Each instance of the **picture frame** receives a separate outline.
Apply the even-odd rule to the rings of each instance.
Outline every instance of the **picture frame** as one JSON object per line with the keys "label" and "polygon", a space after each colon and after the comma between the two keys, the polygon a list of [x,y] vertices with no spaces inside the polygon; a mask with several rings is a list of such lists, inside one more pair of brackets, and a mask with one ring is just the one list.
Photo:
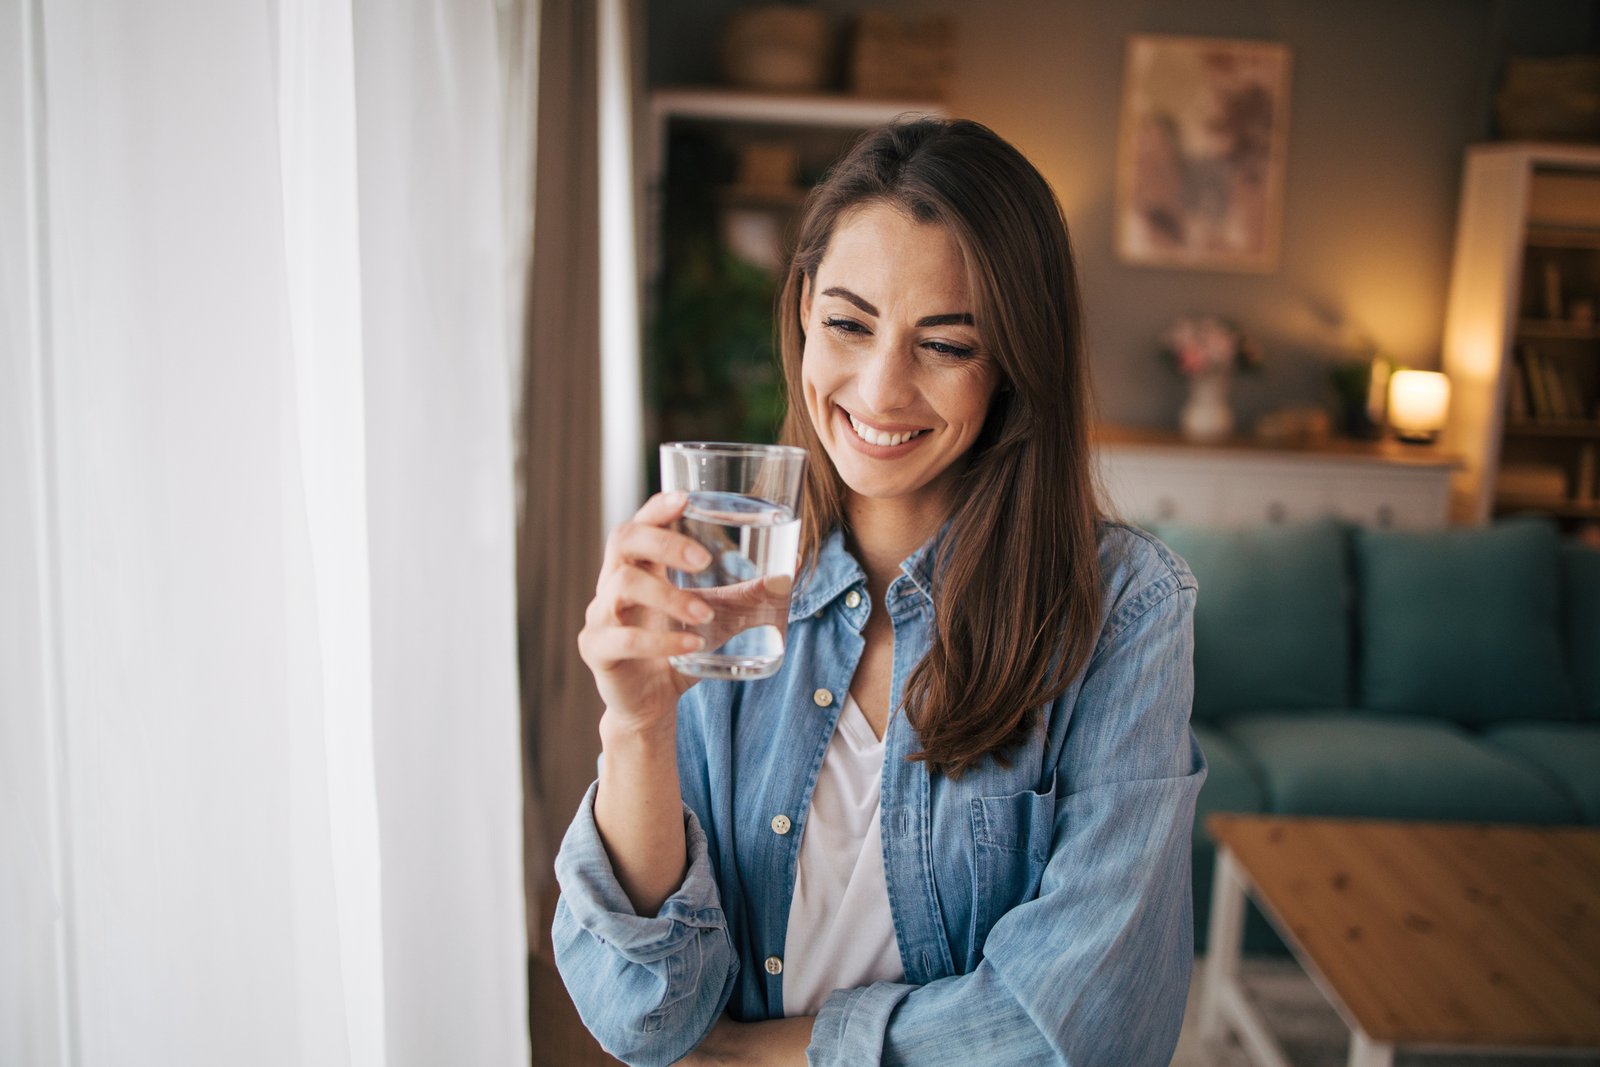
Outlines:
{"label": "picture frame", "polygon": [[1119,138],[1115,229],[1118,258],[1133,265],[1263,273],[1276,269],[1280,236],[1289,109],[1290,50],[1284,44],[1268,41],[1135,34],[1128,39]]}

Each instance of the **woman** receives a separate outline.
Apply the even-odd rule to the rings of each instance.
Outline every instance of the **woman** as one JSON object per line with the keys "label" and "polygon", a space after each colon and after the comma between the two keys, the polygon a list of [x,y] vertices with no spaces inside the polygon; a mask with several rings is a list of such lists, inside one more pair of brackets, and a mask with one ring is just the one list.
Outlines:
{"label": "woman", "polygon": [[665,620],[702,623],[710,606],[665,581],[664,568],[706,564],[695,543],[669,529],[684,500],[657,496],[613,534],[579,645],[604,699],[602,768],[561,848],[554,940],[559,968],[586,1024],[612,1053],[632,1063],[1140,1064],[1169,1062],[1191,973],[1190,830],[1204,763],[1190,732],[1194,582],[1187,568],[1149,535],[1099,518],[1091,474],[1077,284],[1064,222],[1048,185],[1015,149],[975,122],[921,120],[868,133],[810,196],[778,310],[789,407],[783,438],[809,450],[801,579],[794,590],[786,660],[778,675],[756,683],[698,682],[673,672],[665,657],[699,647]]}

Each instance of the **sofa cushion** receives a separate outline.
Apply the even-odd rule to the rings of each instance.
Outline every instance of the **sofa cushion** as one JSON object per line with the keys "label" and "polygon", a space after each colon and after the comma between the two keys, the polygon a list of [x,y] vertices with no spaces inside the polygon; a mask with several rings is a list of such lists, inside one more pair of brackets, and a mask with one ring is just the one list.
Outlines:
{"label": "sofa cushion", "polygon": [[1361,711],[1262,714],[1227,721],[1223,728],[1261,772],[1270,811],[1282,814],[1507,822],[1560,823],[1578,821],[1578,810],[1566,795],[1527,763],[1478,739],[1459,726],[1438,719],[1381,715]]}
{"label": "sofa cushion", "polygon": [[1572,799],[1586,822],[1600,824],[1600,723],[1534,723],[1528,722],[1489,727],[1483,736],[1489,743],[1522,759],[1544,773]]}
{"label": "sofa cushion", "polygon": [[1562,595],[1565,614],[1566,651],[1580,713],[1586,717],[1600,719],[1600,549],[1569,542],[1562,547],[1563,574]]}
{"label": "sofa cushion", "polygon": [[1193,834],[1196,849],[1209,850],[1214,846],[1205,831],[1205,817],[1212,812],[1260,812],[1265,810],[1265,793],[1256,771],[1234,743],[1218,730],[1203,724],[1195,724],[1194,731],[1208,765],[1206,779],[1198,797]]}
{"label": "sofa cushion", "polygon": [[1553,527],[1541,521],[1513,520],[1485,528],[1410,532],[1358,529],[1354,534],[1357,586],[1360,680],[1358,705],[1371,710],[1406,715],[1431,715],[1471,724],[1515,718],[1565,718],[1576,713],[1562,645],[1559,605],[1560,541]]}
{"label": "sofa cushion", "polygon": [[1331,521],[1224,531],[1177,524],[1161,524],[1156,533],[1190,565],[1200,587],[1195,613],[1195,720],[1205,721],[1236,712],[1269,709],[1345,707],[1349,704],[1349,642],[1345,527]]}

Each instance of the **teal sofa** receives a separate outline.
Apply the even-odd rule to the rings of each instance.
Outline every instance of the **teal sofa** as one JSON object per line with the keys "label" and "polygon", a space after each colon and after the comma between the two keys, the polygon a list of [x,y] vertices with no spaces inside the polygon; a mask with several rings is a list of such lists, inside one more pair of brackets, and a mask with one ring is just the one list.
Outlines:
{"label": "teal sofa", "polygon": [[[1194,840],[1197,946],[1203,946],[1215,852],[1203,828],[1207,814],[1218,811],[1531,824],[1600,824],[1600,550],[1564,540],[1544,521],[1512,520],[1486,527],[1404,532],[1359,528],[1331,521],[1228,531],[1167,524],[1152,528],[1196,574],[1194,729],[1209,762],[1209,777],[1199,797]],[[1257,913],[1247,923],[1247,948],[1266,951],[1280,945]]]}

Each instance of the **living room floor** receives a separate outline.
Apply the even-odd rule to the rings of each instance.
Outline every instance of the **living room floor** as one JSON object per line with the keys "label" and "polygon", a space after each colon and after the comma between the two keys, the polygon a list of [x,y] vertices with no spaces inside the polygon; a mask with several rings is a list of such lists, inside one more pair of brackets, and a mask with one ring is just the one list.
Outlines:
{"label": "living room floor", "polygon": [[[1247,958],[1243,965],[1246,984],[1266,1014],[1289,1059],[1297,1067],[1343,1067],[1348,1057],[1348,1033],[1338,1017],[1292,958],[1280,957]],[[534,1067],[610,1067],[619,1063],[601,1050],[580,1023],[553,966],[545,957],[536,955],[530,959],[531,1028]],[[1249,1060],[1235,1043],[1201,1043],[1194,1024],[1200,971],[1197,964],[1196,980],[1191,986],[1188,1010],[1172,1067],[1249,1067]],[[1600,1058],[1459,1055],[1400,1052],[1394,1062],[1399,1067],[1600,1067]]]}

